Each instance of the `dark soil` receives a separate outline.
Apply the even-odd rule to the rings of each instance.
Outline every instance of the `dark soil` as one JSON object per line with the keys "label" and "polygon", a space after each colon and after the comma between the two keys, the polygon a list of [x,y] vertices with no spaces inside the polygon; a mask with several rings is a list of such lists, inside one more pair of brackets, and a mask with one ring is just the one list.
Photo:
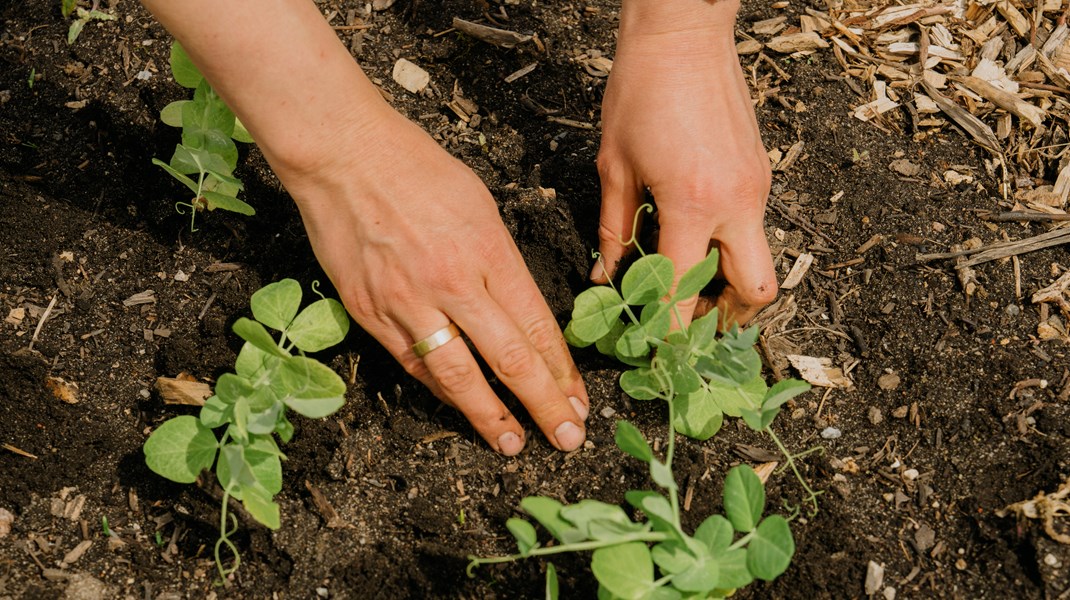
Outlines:
{"label": "dark soil", "polygon": [[[346,406],[328,421],[300,421],[286,454],[282,528],[274,533],[246,521],[235,538],[244,558],[235,580],[220,588],[211,556],[219,505],[205,489],[167,483],[146,469],[140,448],[153,426],[188,409],[163,404],[151,390],[156,377],[186,372],[208,381],[231,368],[239,342],[228,325],[247,312],[248,296],[259,286],[284,277],[323,281],[295,210],[255,147],[244,151],[239,171],[258,216],[204,215],[194,235],[172,206],[180,191],[149,159],[169,156],[178,134],[157,121],[160,108],[185,94],[167,75],[168,35],[136,3],[112,1],[118,21],[90,25],[70,47],[56,1],[4,3],[0,15],[0,317],[22,307],[26,316],[0,323],[0,505],[15,516],[11,533],[0,539],[0,598],[73,598],[76,590],[97,590],[99,598],[517,598],[542,596],[544,565],[534,560],[465,574],[466,556],[509,553],[515,547],[503,524],[527,494],[621,502],[625,490],[651,487],[643,468],[612,444],[613,423],[623,415],[664,445],[661,406],[629,402],[616,385],[618,368],[587,350],[574,353],[593,399],[587,448],[567,454],[555,451],[532,430],[527,450],[512,460],[492,453],[457,413],[441,407],[368,336],[355,330],[343,346],[319,357],[346,376],[355,368]],[[1020,257],[1020,294],[1009,261],[979,266],[979,290],[967,297],[946,261],[915,265],[915,253],[942,251],[975,235],[986,243],[1040,233],[1041,225],[986,225],[977,212],[1000,209],[999,182],[985,169],[984,154],[954,128],[917,133],[906,114],[890,113],[876,126],[855,120],[848,110],[862,101],[843,81],[832,55],[816,54],[803,61],[776,59],[790,80],[748,57],[743,62],[753,86],[780,89],[756,108],[768,148],[784,150],[802,140],[805,153],[789,170],[776,173],[767,230],[783,277],[800,251],[816,254],[815,266],[781,311],[767,314],[763,340],[771,370],[790,375],[784,353],[829,357],[850,372],[854,389],[810,392],[788,408],[774,427],[791,449],[824,448],[801,461],[802,472],[823,494],[818,516],[793,521],[798,553],[783,577],[738,593],[741,598],[862,598],[869,561],[884,565],[884,584],[903,598],[1067,598],[1070,554],[1032,522],[997,517],[997,509],[1057,488],[1070,472],[1070,362],[1064,342],[1037,339],[1038,308],[1027,300],[1068,257],[1061,247]],[[548,121],[545,113],[596,124],[604,82],[573,59],[593,49],[612,56],[618,6],[613,2],[507,4],[509,29],[537,33],[546,49],[503,50],[448,32],[452,16],[478,19],[482,3],[408,1],[370,17],[371,30],[339,33],[399,109],[418,121],[484,177],[552,309],[565,321],[574,295],[583,289],[598,217],[597,133]],[[776,459],[771,441],[732,421],[706,444],[680,440],[676,466],[680,482],[693,495],[684,522],[690,528],[719,508],[723,475],[732,464]],[[582,556],[556,559],[565,598],[594,597],[596,587]],[[390,80],[396,57],[406,56],[430,70],[434,93],[414,97]],[[769,480],[770,507],[799,503],[802,493],[789,472]],[[455,88],[480,106],[481,124],[473,130],[444,106]],[[339,25],[366,3],[329,0],[320,6]],[[54,376],[78,385],[77,403],[62,402],[48,385]],[[922,166],[921,174],[905,179],[887,167],[902,156]],[[953,165],[977,180],[950,188],[939,175]],[[746,24],[772,15],[764,4],[746,3],[739,19]],[[322,494],[344,523],[331,528],[314,497]],[[510,85],[501,78],[537,60],[539,68]],[[126,306],[124,299],[154,289],[155,303]],[[93,545],[69,566],[62,559],[84,539]],[[42,312],[55,298],[55,307],[31,345]],[[893,371],[901,381],[884,390],[877,379]],[[883,240],[860,256],[855,250],[878,233]],[[831,425],[843,433],[837,440],[817,435]],[[1045,387],[1015,387],[1028,379],[1044,379]],[[122,543],[105,538],[102,517]]]}

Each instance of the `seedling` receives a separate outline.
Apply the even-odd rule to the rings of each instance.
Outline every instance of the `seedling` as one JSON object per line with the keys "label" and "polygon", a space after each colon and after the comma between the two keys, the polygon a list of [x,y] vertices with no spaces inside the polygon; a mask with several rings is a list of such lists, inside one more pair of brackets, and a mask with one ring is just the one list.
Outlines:
{"label": "seedling", "polygon": [[68,45],[72,45],[79,36],[86,25],[91,21],[96,20],[103,21],[116,20],[115,16],[105,12],[98,10],[99,0],[94,0],[90,9],[86,9],[78,5],[78,0],[61,0],[61,14],[65,19],[70,17],[72,13],[78,15],[71,23],[69,27],[67,40]]}
{"label": "seedling", "polygon": [[[668,409],[668,440],[663,460],[656,456],[638,429],[626,421],[618,421],[615,442],[625,453],[648,464],[651,480],[664,491],[631,491],[624,495],[627,502],[645,515],[645,520],[632,520],[620,506],[587,499],[570,506],[548,497],[524,497],[520,506],[554,537],[557,545],[541,546],[533,525],[522,519],[510,519],[506,526],[518,542],[518,554],[488,558],[470,557],[469,574],[479,565],[568,552],[593,551],[591,569],[600,585],[599,598],[721,598],[757,579],[771,581],[787,568],[795,547],[787,518],[776,514],[763,518],[765,495],[762,482],[750,467],[742,464],[729,471],[724,486],[724,515],[711,515],[690,535],[682,529],[677,485],[672,468],[676,432],[705,441],[720,429],[725,415],[742,418],[749,427],[771,435],[808,493],[806,500],[816,512],[816,495],[800,476],[793,459],[769,427],[784,403],[811,387],[805,382],[787,379],[769,388],[761,376],[761,360],[754,348],[759,330],[733,327],[718,337],[719,316],[716,310],[675,331],[671,331],[672,316],[682,323],[677,303],[699,293],[714,277],[719,259],[716,249],[684,274],[670,296],[675,270],[670,259],[660,254],[645,254],[624,273],[619,292],[613,285],[590,288],[578,296],[564,336],[574,346],[591,346],[633,368],[619,378],[623,390],[637,400],[663,399]],[[548,569],[547,594],[556,589],[556,574]]]}
{"label": "seedling", "polygon": [[171,47],[170,66],[175,80],[184,87],[195,90],[193,99],[171,102],[161,112],[161,120],[168,125],[182,129],[182,142],[178,144],[169,164],[153,157],[153,163],[159,166],[184,185],[194,194],[190,202],[176,202],[176,209],[180,214],[189,209],[191,230],[196,232],[195,221],[198,211],[221,209],[252,216],[256,210],[236,196],[243,188],[243,183],[232,175],[239,157],[235,141],[249,143],[253,141],[249,133],[203,77],[179,43],[175,42]]}
{"label": "seedling", "polygon": [[[345,385],[339,374],[303,353],[320,351],[342,341],[349,329],[349,317],[337,300],[322,298],[299,312],[302,294],[300,284],[288,278],[259,289],[250,299],[254,319],[240,318],[232,328],[245,342],[235,362],[235,373],[226,373],[216,381],[215,394],[207,400],[198,417],[186,415],[167,420],[151,434],[143,447],[148,467],[158,474],[180,483],[194,483],[203,470],[213,468],[223,492],[220,522],[220,536],[215,546],[215,557],[221,577],[225,578],[240,567],[240,555],[230,536],[237,530],[237,518],[227,512],[230,497],[240,500],[250,517],[273,530],[280,526],[280,506],[272,499],[282,488],[281,460],[285,459],[273,436],[287,444],[295,431],[286,414],[288,408],[308,418],[323,418],[337,411],[344,402]],[[230,568],[225,567],[220,553],[225,545],[235,560]],[[281,332],[276,342],[267,328]],[[212,430],[225,427],[219,439]]]}

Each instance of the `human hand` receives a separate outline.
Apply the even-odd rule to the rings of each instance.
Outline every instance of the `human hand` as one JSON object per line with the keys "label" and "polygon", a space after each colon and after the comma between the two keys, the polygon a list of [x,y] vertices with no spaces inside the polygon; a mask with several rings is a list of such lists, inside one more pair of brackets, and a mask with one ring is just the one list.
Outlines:
{"label": "human hand", "polygon": [[[630,238],[635,216],[647,187],[657,203],[660,228],[658,251],[673,260],[677,278],[706,256],[712,244],[720,249],[720,273],[728,284],[716,301],[723,324],[744,323],[777,296],[777,282],[763,228],[765,204],[770,185],[770,163],[761,141],[749,93],[738,62],[733,35],[736,6],[729,0],[666,0],[648,3],[624,0],[619,41],[602,108],[603,136],[597,164],[603,189],[599,234],[601,258],[590,275],[599,284],[612,277],[621,258],[630,250],[622,241]],[[695,298],[678,304],[683,324],[713,308],[712,300]]]}
{"label": "human hand", "polygon": [[440,399],[461,411],[492,447],[506,455],[516,455],[524,446],[524,430],[489,386],[469,348],[460,340],[451,340],[420,359],[411,346],[454,321],[498,376],[516,395],[554,446],[567,451],[582,445],[588,406],[587,394],[557,324],[501,220],[490,192],[472,171],[441,149],[427,134],[382,103],[371,114],[360,115],[366,124],[357,135],[340,138],[327,157],[302,172],[275,168],[299,205],[315,254],[355,320]]}

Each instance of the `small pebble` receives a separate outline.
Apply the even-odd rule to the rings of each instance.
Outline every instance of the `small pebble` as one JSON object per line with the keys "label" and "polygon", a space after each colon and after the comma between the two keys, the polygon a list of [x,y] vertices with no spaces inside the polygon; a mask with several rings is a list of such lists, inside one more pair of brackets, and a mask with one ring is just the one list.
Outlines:
{"label": "small pebble", "polygon": [[1045,555],[1043,560],[1045,564],[1049,566],[1054,568],[1058,568],[1060,561],[1053,553],[1049,553]]}
{"label": "small pebble", "polygon": [[323,598],[329,598],[329,592],[327,588],[319,587],[315,590],[318,597]]}
{"label": "small pebble", "polygon": [[966,569],[967,568],[967,564],[965,560],[961,558],[960,558],[956,560],[955,564],[955,568],[961,571]]}
{"label": "small pebble", "polygon": [[610,418],[614,416],[617,412],[612,407],[606,406],[600,411],[600,415],[604,418]]}
{"label": "small pebble", "polygon": [[919,475],[918,469],[906,469],[902,474],[903,478],[908,481],[912,481],[917,479]]}
{"label": "small pebble", "polygon": [[883,416],[879,408],[875,407],[870,407],[868,413],[868,417],[872,425],[876,425],[880,424],[883,420]]}
{"label": "small pebble", "polygon": [[893,587],[888,587],[883,590],[883,595],[886,600],[895,600],[897,594],[897,590]]}
{"label": "small pebble", "polygon": [[189,280],[189,275],[183,271],[179,269],[174,276],[174,280],[180,282],[185,282]]}
{"label": "small pebble", "polygon": [[841,437],[842,433],[840,429],[833,427],[827,427],[821,431],[820,436],[824,439],[837,439]]}
{"label": "small pebble", "polygon": [[1006,306],[1005,311],[1009,316],[1018,316],[1021,312],[1021,307],[1015,304],[1010,304]]}
{"label": "small pebble", "polygon": [[13,514],[6,509],[0,507],[0,538],[6,537],[10,532],[11,526],[15,519]]}
{"label": "small pebble", "polygon": [[146,80],[150,79],[153,75],[149,70],[143,70],[138,72],[135,76],[136,79],[141,80]]}

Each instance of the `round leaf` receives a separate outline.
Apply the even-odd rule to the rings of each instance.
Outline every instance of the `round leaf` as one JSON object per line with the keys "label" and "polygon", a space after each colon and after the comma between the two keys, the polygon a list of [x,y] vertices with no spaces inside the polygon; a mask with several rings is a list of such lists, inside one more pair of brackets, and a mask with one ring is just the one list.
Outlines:
{"label": "round leaf", "polygon": [[620,376],[620,384],[623,390],[631,397],[637,400],[650,400],[658,397],[659,389],[656,378],[650,369],[642,368],[626,371]]}
{"label": "round leaf", "polygon": [[263,287],[253,294],[250,300],[250,307],[255,318],[266,326],[279,331],[285,330],[292,322],[300,307],[302,292],[300,284],[294,279],[283,279]]}
{"label": "round leaf", "polygon": [[780,575],[787,569],[795,549],[795,545],[788,522],[781,515],[773,515],[762,521],[758,526],[753,537],[747,546],[747,567],[751,574],[756,578],[767,581],[771,581]]}
{"label": "round leaf", "polygon": [[606,286],[599,286],[588,289],[577,296],[575,302],[569,327],[576,338],[588,343],[593,343],[610,332],[623,309],[625,304],[616,291]]}
{"label": "round leaf", "polygon": [[506,524],[507,528],[513,535],[516,540],[520,554],[526,556],[537,544],[537,536],[534,527],[526,520],[515,518],[509,518]]}
{"label": "round leaf", "polygon": [[615,596],[622,599],[635,600],[643,598],[654,589],[654,567],[647,545],[637,542],[629,543],[601,548],[594,552],[591,561],[591,569],[602,587]]}
{"label": "round leaf", "polygon": [[693,266],[681,277],[674,295],[674,300],[682,300],[697,294],[711,282],[717,271],[718,263],[718,250],[712,249],[706,258]]}
{"label": "round leaf", "polygon": [[617,422],[615,437],[616,443],[621,450],[633,457],[645,462],[651,461],[653,457],[652,451],[642,434],[635,426],[626,421],[621,420]]}
{"label": "round leaf", "polygon": [[193,483],[201,471],[211,467],[215,459],[218,443],[211,430],[203,425],[195,416],[184,415],[169,420],[156,429],[145,442],[143,449],[148,467],[154,472],[173,481],[180,483]]}
{"label": "round leaf", "polygon": [[673,265],[670,259],[660,254],[651,254],[638,259],[628,270],[622,278],[621,291],[624,301],[631,305],[645,305],[669,294],[674,278],[674,272]]}
{"label": "round leaf", "polygon": [[703,388],[686,395],[678,395],[672,399],[674,411],[674,429],[684,435],[702,441],[709,439],[721,429],[724,414],[718,404],[713,399],[708,391]]}
{"label": "round leaf", "polygon": [[199,71],[190,58],[184,49],[178,42],[174,42],[171,47],[170,60],[170,66],[176,82],[183,87],[194,89],[198,87],[203,79],[203,75]]}
{"label": "round leaf", "polygon": [[161,121],[170,126],[178,128],[182,127],[182,115],[183,105],[190,100],[179,100],[168,104],[162,109],[160,115]]}
{"label": "round leaf", "polygon": [[348,315],[341,303],[332,299],[322,299],[308,306],[295,317],[287,330],[287,334],[291,341],[300,349],[305,352],[316,352],[340,343],[345,337],[349,329],[350,323]]}
{"label": "round leaf", "polygon": [[237,320],[233,326],[233,330],[243,339],[252,344],[260,350],[268,354],[283,358],[290,357],[289,353],[279,347],[263,325],[258,322],[242,317]]}
{"label": "round leaf", "polygon": [[694,538],[704,544],[712,553],[717,554],[727,550],[733,541],[734,533],[731,523],[724,517],[720,515],[712,515],[703,521],[694,534]]}
{"label": "round leaf", "polygon": [[724,495],[724,505],[726,516],[736,530],[742,532],[751,532],[758,523],[765,505],[765,493],[760,479],[748,465],[740,465],[730,470],[725,480]]}
{"label": "round leaf", "polygon": [[344,403],[345,383],[332,369],[313,359],[297,356],[282,362],[272,385],[276,393],[288,407],[306,417],[315,419],[327,416],[339,409]]}

